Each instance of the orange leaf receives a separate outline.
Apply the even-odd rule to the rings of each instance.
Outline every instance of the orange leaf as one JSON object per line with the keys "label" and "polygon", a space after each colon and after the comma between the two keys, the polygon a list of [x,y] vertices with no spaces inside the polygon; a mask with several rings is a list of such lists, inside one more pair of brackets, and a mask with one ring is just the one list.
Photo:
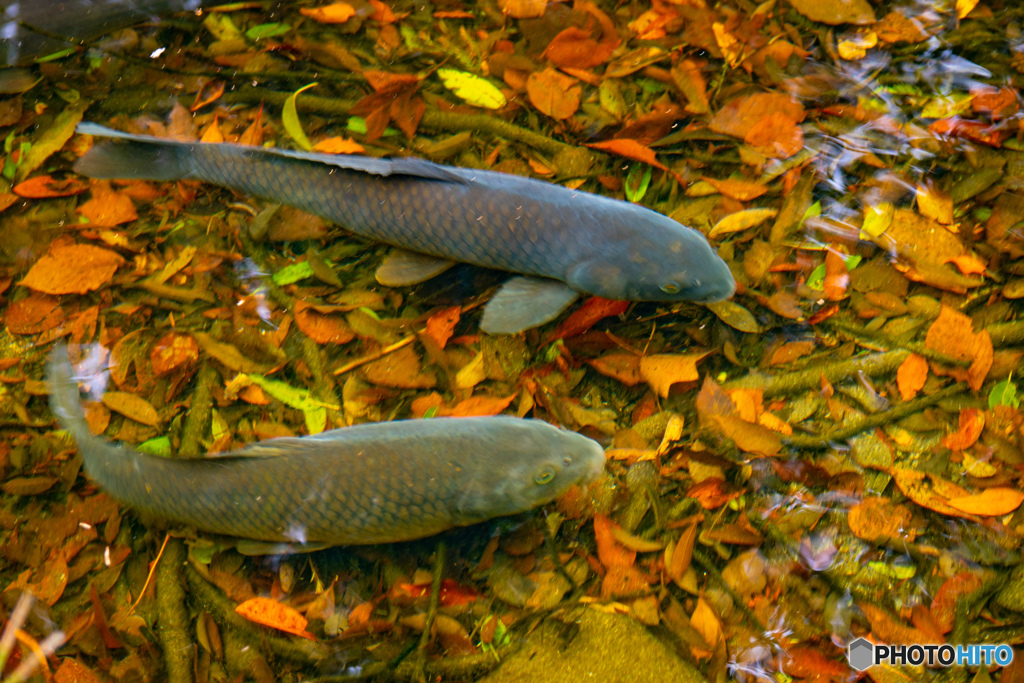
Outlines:
{"label": "orange leaf", "polygon": [[616,541],[613,534],[613,529],[620,527],[605,515],[596,514],[594,518],[594,528],[599,560],[607,569],[615,566],[630,567],[634,564],[636,557],[636,551],[627,549]]}
{"label": "orange leaf", "polygon": [[434,340],[440,348],[444,348],[454,332],[454,328],[459,322],[461,315],[461,306],[454,306],[435,313],[426,321],[426,334]]}
{"label": "orange leaf", "polygon": [[124,194],[112,190],[108,182],[104,181],[98,181],[92,185],[92,198],[84,204],[78,207],[77,211],[87,218],[93,225],[101,227],[111,227],[137,219],[138,215],[131,199]]}
{"label": "orange leaf", "polygon": [[586,300],[579,309],[574,312],[556,329],[545,343],[559,338],[564,339],[573,337],[585,332],[603,318],[619,315],[625,312],[629,306],[631,302],[615,300],[594,296]]}
{"label": "orange leaf", "polygon": [[999,516],[1009,514],[1018,508],[1024,500],[1024,493],[1014,488],[1002,487],[985,488],[981,493],[968,496],[948,499],[948,503],[951,507],[966,513],[981,516]]}
{"label": "orange leaf", "polygon": [[370,4],[374,7],[375,11],[371,16],[371,19],[382,24],[390,24],[395,22],[399,19],[393,12],[388,5],[380,0],[369,0]]}
{"label": "orange leaf", "polygon": [[336,2],[326,6],[315,8],[300,8],[300,13],[305,16],[309,17],[318,22],[326,24],[337,24],[344,23],[350,18],[355,15],[355,10],[353,6],[345,2]]}
{"label": "orange leaf", "polygon": [[557,120],[563,120],[568,118],[576,112],[580,105],[581,89],[576,79],[566,75],[552,68],[548,68],[540,72],[532,72],[527,80],[527,92],[530,102],[541,112]]}
{"label": "orange leaf", "polygon": [[445,414],[455,417],[484,416],[496,415],[507,409],[517,394],[513,394],[507,397],[472,397],[462,401],[449,411],[445,411]]}
{"label": "orange leaf", "polygon": [[115,252],[91,245],[67,244],[55,247],[35,263],[20,284],[36,291],[54,295],[67,294],[83,294],[99,288],[110,280],[124,259]]}
{"label": "orange leaf", "polygon": [[722,107],[709,124],[709,128],[713,131],[744,140],[752,129],[761,123],[765,118],[777,113],[782,114],[788,119],[797,123],[803,121],[805,113],[803,106],[791,95],[780,93],[757,93],[735,98]]}
{"label": "orange leaf", "polygon": [[814,341],[799,341],[785,343],[774,351],[770,360],[770,365],[777,365],[790,363],[807,354],[814,350],[816,345]]}
{"label": "orange leaf", "polygon": [[171,332],[167,334],[155,343],[150,357],[154,372],[159,376],[166,375],[182,367],[188,366],[199,359],[199,348],[197,342],[189,335]]}
{"label": "orange leaf", "polygon": [[12,191],[17,195],[27,198],[46,198],[70,196],[79,194],[89,189],[88,181],[78,178],[70,178],[62,180],[56,180],[47,175],[30,178],[15,186]]}
{"label": "orange leaf", "polygon": [[245,601],[235,608],[235,612],[252,622],[270,627],[311,640],[315,640],[313,635],[305,631],[307,619],[294,609],[270,598],[256,597]]}
{"label": "orange leaf", "polygon": [[965,275],[984,274],[987,269],[986,263],[972,254],[967,253],[948,259],[946,263],[953,263],[959,269],[961,273]]}
{"label": "orange leaf", "polygon": [[626,353],[615,353],[586,361],[589,365],[602,374],[617,380],[628,386],[633,386],[641,382],[640,367],[640,356]]}
{"label": "orange leaf", "polygon": [[498,5],[501,10],[510,17],[519,19],[528,18],[537,18],[543,16],[547,5],[547,0],[498,0]]}
{"label": "orange leaf", "polygon": [[365,153],[365,148],[357,142],[349,138],[337,137],[332,137],[316,142],[313,147],[314,152],[334,154],[361,154]]}
{"label": "orange leaf", "polygon": [[990,335],[986,329],[978,333],[973,332],[971,318],[947,306],[943,305],[939,315],[926,334],[925,345],[931,349],[958,359],[972,361],[971,365],[966,371],[961,368],[943,368],[935,363],[936,374],[945,374],[968,383],[974,391],[979,391],[993,362],[994,352]]}
{"label": "orange leaf", "polygon": [[344,344],[352,340],[356,335],[343,317],[337,312],[337,307],[323,306],[316,306],[300,300],[296,302],[294,312],[296,325],[305,335],[315,342],[322,344],[328,343],[339,344]]}
{"label": "orange leaf", "polygon": [[943,445],[953,451],[962,451],[972,446],[979,439],[985,424],[985,413],[975,408],[966,408],[960,411],[959,420],[959,430],[955,433],[946,435],[942,440]]}
{"label": "orange leaf", "polygon": [[697,362],[708,356],[710,352],[680,355],[658,354],[650,356],[645,356],[640,359],[640,375],[661,398],[667,398],[672,385],[681,382],[695,382],[700,378],[696,366]]}
{"label": "orange leaf", "polygon": [[905,402],[913,399],[924,385],[928,374],[928,364],[925,358],[917,354],[911,353],[901,364],[897,372],[897,384],[902,398]]}
{"label": "orange leaf", "polygon": [[658,161],[653,150],[633,139],[620,138],[587,144],[591,148],[603,150],[631,159],[643,162],[662,170],[669,170]]}
{"label": "orange leaf", "polygon": [[831,301],[839,301],[845,298],[847,288],[849,284],[849,272],[844,259],[834,249],[829,249],[826,253],[825,263],[826,271],[823,287],[826,298]]}
{"label": "orange leaf", "polygon": [[768,190],[767,186],[754,182],[728,179],[722,180],[707,177],[702,178],[722,194],[728,197],[741,201],[748,201],[756,198],[766,193]]}
{"label": "orange leaf", "polygon": [[49,295],[33,292],[28,296],[12,303],[6,309],[4,318],[8,331],[14,334],[23,335],[36,334],[50,330],[61,324],[64,320],[64,314],[57,298]]}
{"label": "orange leaf", "polygon": [[792,117],[782,112],[773,112],[756,123],[749,129],[745,137],[745,142],[767,156],[778,158],[787,158],[799,152],[803,147],[803,133]]}

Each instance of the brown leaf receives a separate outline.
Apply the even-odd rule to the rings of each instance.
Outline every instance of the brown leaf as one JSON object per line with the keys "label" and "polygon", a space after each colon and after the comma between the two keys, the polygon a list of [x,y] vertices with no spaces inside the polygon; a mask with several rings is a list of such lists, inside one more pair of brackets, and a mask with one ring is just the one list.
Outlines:
{"label": "brown leaf", "polygon": [[803,133],[795,120],[785,113],[781,112],[772,112],[753,125],[748,131],[745,137],[745,142],[767,156],[775,158],[788,158],[803,149]]}
{"label": "brown leaf", "polygon": [[80,178],[71,178],[56,180],[47,175],[31,178],[15,186],[12,190],[16,195],[27,198],[47,198],[71,196],[82,193],[89,189],[89,182]]}
{"label": "brown leaf", "polygon": [[594,529],[599,559],[604,566],[609,569],[614,566],[630,567],[635,563],[637,551],[627,549],[617,542],[614,537],[613,531],[618,525],[605,515],[597,514],[594,518]]}
{"label": "brown leaf", "polygon": [[344,307],[327,307],[314,305],[302,300],[296,301],[294,311],[296,326],[310,339],[320,344],[346,344],[356,336],[340,312],[349,310]]}
{"label": "brown leaf", "polygon": [[587,144],[588,147],[610,152],[627,158],[646,163],[656,168],[668,171],[667,167],[658,161],[653,150],[633,139],[619,138],[600,142]]}
{"label": "brown leaf", "polygon": [[977,573],[968,571],[962,571],[946,580],[935,594],[931,607],[932,618],[943,634],[951,631],[955,622],[955,610],[956,602],[959,598],[970,594],[981,588],[983,581]]}
{"label": "brown leaf", "polygon": [[252,622],[270,627],[311,640],[315,640],[314,636],[304,630],[308,621],[296,610],[273,599],[261,597],[254,597],[240,604],[235,608],[235,612]]}
{"label": "brown leaf", "polygon": [[154,344],[150,357],[152,367],[156,376],[163,376],[171,373],[180,368],[188,367],[199,359],[199,348],[197,343],[190,335],[172,332],[165,335]]}
{"label": "brown leaf", "polygon": [[81,244],[65,244],[56,247],[36,262],[20,284],[36,291],[54,295],[67,294],[84,294],[99,288],[110,280],[124,259],[116,253],[96,246]]}
{"label": "brown leaf", "polygon": [[576,79],[566,75],[552,68],[548,68],[543,71],[531,73],[527,81],[527,93],[531,103],[541,112],[557,120],[567,119],[575,113],[580,106],[581,89]]}
{"label": "brown leaf", "polygon": [[544,15],[547,4],[547,0],[498,0],[498,6],[504,13],[513,18],[520,19],[537,18]]}
{"label": "brown leaf", "polygon": [[848,24],[863,25],[875,23],[875,16],[872,7],[866,0],[789,0],[790,4],[801,14],[813,21],[831,25]]}
{"label": "brown leaf", "polygon": [[363,374],[367,381],[377,385],[398,388],[430,388],[435,386],[437,382],[436,376],[432,373],[423,371],[420,360],[411,346],[406,346],[398,350],[368,364],[363,367]]}
{"label": "brown leaf", "polygon": [[315,21],[325,24],[338,24],[347,22],[351,17],[355,15],[355,8],[347,2],[335,2],[329,5],[313,8],[300,8],[299,10],[302,15],[309,17]]}
{"label": "brown leaf", "polygon": [[514,399],[517,394],[512,394],[506,397],[472,397],[462,401],[448,411],[443,411],[442,414],[457,417],[480,416],[498,415],[506,409]]}
{"label": "brown leaf", "polygon": [[628,309],[631,302],[607,299],[601,297],[593,296],[588,299],[562,323],[558,327],[551,335],[546,343],[559,338],[566,339],[579,335],[588,330],[599,321],[607,317],[620,315]]}
{"label": "brown leaf", "polygon": [[9,305],[5,314],[5,321],[9,333],[23,335],[36,334],[50,330],[61,324],[64,320],[64,314],[56,297],[32,291],[30,295]]}
{"label": "brown leaf", "polygon": [[782,93],[756,93],[751,95],[737,97],[727,103],[713,118],[708,127],[715,132],[725,134],[740,139],[746,139],[747,135],[767,117],[777,113],[794,122],[802,122],[805,114],[803,106],[792,96]]}
{"label": "brown leaf", "polygon": [[916,533],[912,526],[912,515],[906,507],[895,504],[888,499],[876,497],[867,497],[851,509],[848,516],[848,522],[851,532],[857,537],[872,543],[886,539],[896,539],[912,542],[916,539]]}
{"label": "brown leaf", "polygon": [[640,370],[640,355],[625,353],[612,353],[586,362],[601,374],[617,380],[628,386],[633,386],[642,381]]}
{"label": "brown leaf", "polygon": [[156,426],[160,425],[160,419],[154,407],[146,400],[134,394],[116,391],[107,391],[102,398],[103,404],[112,411],[116,412],[140,423],[151,426]]}

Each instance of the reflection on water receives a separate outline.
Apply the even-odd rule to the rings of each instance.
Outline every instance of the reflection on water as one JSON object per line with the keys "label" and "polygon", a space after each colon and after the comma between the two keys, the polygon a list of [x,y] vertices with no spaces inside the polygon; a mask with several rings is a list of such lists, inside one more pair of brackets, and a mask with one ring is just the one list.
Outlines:
{"label": "reflection on water", "polygon": [[[22,68],[0,72],[0,232],[4,329],[0,345],[0,542],[7,627],[0,644],[7,682],[47,659],[58,680],[482,680],[672,680],[855,679],[845,649],[862,638],[881,645],[1019,643],[1022,418],[1017,394],[1024,330],[1015,317],[1024,292],[1019,71],[1023,12],[1013,3],[776,2],[709,6],[702,0],[624,4],[329,2],[231,5],[211,12],[214,2],[0,2],[2,59]],[[454,170],[376,160],[413,155],[456,168],[495,170],[573,189],[555,224],[574,226],[556,257],[601,241],[609,226],[574,203],[587,192],[638,202],[704,233],[738,284],[735,298],[715,304],[587,299],[538,328],[507,336],[479,330],[486,303],[564,306],[579,293],[553,280],[508,302],[495,274],[409,254],[390,254],[288,204],[313,205],[282,192],[290,165],[261,179],[284,206],[169,172],[169,158],[135,145],[132,177],[175,179],[89,181],[71,170],[93,142],[74,129],[83,120],[139,135],[362,155],[331,166],[417,178],[418,206],[352,183],[322,201],[369,204],[435,225],[453,221],[461,203],[436,201],[460,177]],[[527,446],[482,438],[436,449],[414,434],[401,458],[386,460],[380,440],[289,480],[302,449],[332,450],[328,429],[405,419],[443,430],[446,418],[502,414],[543,420],[598,441],[607,451],[607,475],[531,512],[490,520],[472,501],[557,482],[571,447],[527,471],[514,470]],[[58,341],[68,342],[93,401],[64,424],[110,463],[113,441],[161,458],[231,452],[182,479],[146,473],[141,455],[116,473],[137,494],[126,509],[83,474],[74,438],[53,429],[44,359]],[[261,526],[260,505],[282,511],[290,540],[331,522],[323,496],[362,513],[337,515],[334,530],[389,516],[422,527],[437,500],[470,526],[412,542],[355,547],[269,547],[281,538],[236,529]],[[654,257],[605,259],[565,274],[489,261],[517,272],[549,274],[586,291],[607,291],[624,270],[648,274],[690,242],[667,242]],[[501,209],[499,181],[469,218],[485,226]],[[524,235],[518,210],[504,231],[480,237],[499,250]],[[674,298],[687,281],[648,281],[646,299]],[[222,186],[250,188],[254,170],[242,160]],[[451,468],[406,470],[422,451]],[[201,473],[232,471],[257,453],[264,464],[232,477]],[[698,279],[718,262],[710,253],[685,274]],[[212,500],[219,511],[208,524],[189,515]],[[872,678],[920,674],[874,667]],[[1018,662],[994,675],[1013,678]]]}

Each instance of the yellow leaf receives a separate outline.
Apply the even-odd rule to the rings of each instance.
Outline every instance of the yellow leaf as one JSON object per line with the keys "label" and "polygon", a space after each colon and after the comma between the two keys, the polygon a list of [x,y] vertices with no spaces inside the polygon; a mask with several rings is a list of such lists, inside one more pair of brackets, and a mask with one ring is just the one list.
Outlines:
{"label": "yellow leaf", "polygon": [[756,226],[777,215],[779,209],[771,208],[753,208],[735,212],[720,220],[711,230],[707,237],[715,238],[725,234],[741,231]]}
{"label": "yellow leaf", "polygon": [[455,95],[474,106],[491,109],[499,109],[507,105],[507,100],[500,90],[489,81],[476,75],[448,68],[439,68],[437,72],[445,86],[453,91]]}
{"label": "yellow leaf", "polygon": [[862,232],[872,237],[877,237],[884,233],[889,227],[892,222],[895,208],[891,202],[880,202],[879,204],[865,207],[865,213],[862,228]]}
{"label": "yellow leaf", "polygon": [[312,150],[312,144],[305,134],[298,116],[296,103],[298,95],[304,91],[318,85],[314,82],[302,87],[289,96],[285,102],[282,111],[282,122],[285,129],[302,150],[308,151]]}
{"label": "yellow leaf", "polygon": [[1012,488],[1004,487],[985,488],[981,493],[969,496],[952,498],[947,501],[950,506],[962,512],[982,516],[1000,516],[1015,511],[1024,501],[1024,493]]}
{"label": "yellow leaf", "polygon": [[697,362],[707,356],[710,352],[680,355],[660,354],[642,357],[640,361],[640,375],[661,398],[667,398],[672,385],[681,382],[692,382],[699,379],[699,374],[696,367]]}

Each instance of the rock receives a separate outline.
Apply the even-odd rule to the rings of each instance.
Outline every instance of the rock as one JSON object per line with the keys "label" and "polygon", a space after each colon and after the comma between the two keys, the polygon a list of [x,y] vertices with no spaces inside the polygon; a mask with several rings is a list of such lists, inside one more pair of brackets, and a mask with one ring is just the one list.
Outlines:
{"label": "rock", "polygon": [[684,661],[633,619],[588,608],[584,610],[577,624],[579,631],[566,643],[561,636],[563,626],[549,620],[530,634],[525,645],[509,657],[480,683],[561,683],[565,681],[591,681],[640,683],[672,681],[680,683],[705,683],[705,678],[693,667]]}

